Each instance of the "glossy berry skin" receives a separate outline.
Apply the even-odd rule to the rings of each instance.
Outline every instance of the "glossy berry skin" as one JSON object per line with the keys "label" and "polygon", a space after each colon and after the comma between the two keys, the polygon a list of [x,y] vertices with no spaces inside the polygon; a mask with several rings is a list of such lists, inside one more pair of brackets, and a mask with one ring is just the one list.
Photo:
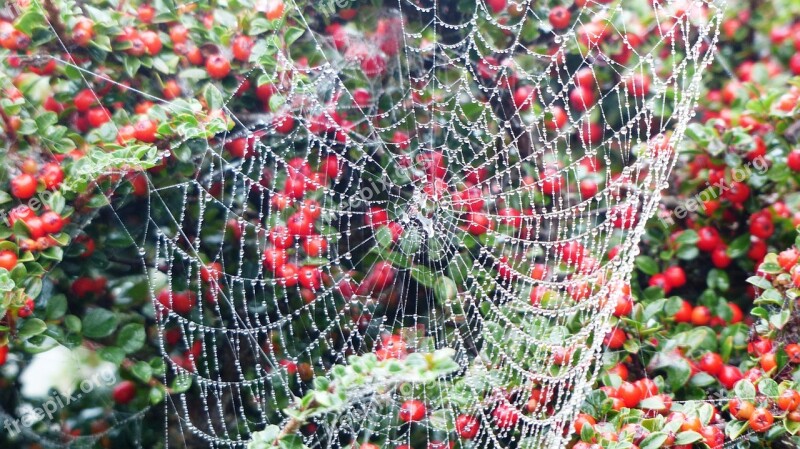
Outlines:
{"label": "glossy berry skin", "polygon": [[230,62],[223,56],[218,54],[209,57],[206,62],[206,69],[209,75],[213,79],[221,79],[226,77],[230,73],[231,69]]}
{"label": "glossy berry skin", "polygon": [[697,244],[698,249],[705,252],[710,252],[714,250],[720,242],[719,232],[716,229],[709,226],[705,226],[707,227],[700,228],[697,232],[699,239]]}
{"label": "glossy berry skin", "polygon": [[[791,170],[796,172],[800,171],[800,149],[793,149],[789,154],[787,158],[787,164],[790,169]],[[797,54],[800,55],[800,53]]]}
{"label": "glossy berry skin", "polygon": [[314,291],[319,290],[322,285],[322,274],[318,267],[312,266],[302,266],[298,272],[298,280],[301,286]]}
{"label": "glossy berry skin", "polygon": [[665,269],[663,273],[667,280],[670,285],[674,288],[678,288],[683,287],[686,283],[686,275],[682,267],[676,266],[672,266],[666,269]]}
{"label": "glossy berry skin", "polygon": [[554,29],[563,29],[568,27],[570,23],[571,19],[571,12],[565,7],[560,5],[552,8],[548,17],[549,21],[551,25]]}
{"label": "glossy berry skin", "polygon": [[748,421],[753,431],[758,432],[766,432],[772,425],[774,421],[774,418],[771,412],[763,408],[757,408],[750,417]]}
{"label": "glossy berry skin", "polygon": [[750,233],[758,238],[765,239],[769,238],[775,232],[775,228],[771,218],[768,214],[762,214],[755,214],[751,217],[750,228]]}
{"label": "glossy berry skin", "polygon": [[724,387],[729,390],[733,388],[737,382],[743,378],[743,376],[740,370],[733,366],[727,365],[723,366],[718,375],[718,379],[723,386]]}
{"label": "glossy berry skin", "polygon": [[711,320],[712,316],[710,311],[708,307],[704,306],[696,306],[692,311],[691,318],[691,322],[696,326],[704,326],[709,324]]}
{"label": "glossy berry skin", "polygon": [[136,394],[136,385],[131,381],[126,380],[121,382],[115,386],[112,392],[112,398],[116,403],[121,405],[125,405],[131,402],[135,398]]}
{"label": "glossy berry skin", "polygon": [[587,414],[582,413],[577,416],[575,421],[573,424],[573,428],[576,434],[580,435],[582,430],[584,426],[588,425],[591,427],[596,424],[596,420],[592,416]]}
{"label": "glossy berry skin", "polygon": [[418,422],[425,418],[427,412],[425,404],[419,400],[406,400],[401,406],[398,417],[402,421],[407,423],[410,422]]}
{"label": "glossy berry skin", "polygon": [[509,429],[515,427],[519,420],[519,412],[513,405],[502,403],[495,408],[492,413],[492,418],[496,427],[502,429]]}
{"label": "glossy berry skin", "polygon": [[731,258],[728,254],[726,246],[720,244],[716,249],[712,251],[711,256],[712,263],[716,268],[723,269],[728,267],[732,262]]}
{"label": "glossy berry skin", "polygon": [[84,89],[77,93],[74,98],[73,103],[76,109],[80,112],[85,112],[89,110],[97,102],[95,94],[92,90],[88,89]]}
{"label": "glossy berry skin", "polygon": [[722,368],[723,364],[722,357],[718,354],[713,352],[709,352],[702,356],[699,362],[699,366],[701,370],[713,376],[718,374]]}
{"label": "glossy berry skin", "polygon": [[0,251],[0,267],[8,271],[13,270],[17,263],[18,258],[15,252],[8,250]]}
{"label": "glossy berry skin", "polygon": [[18,199],[25,200],[33,197],[36,192],[37,186],[37,180],[31,174],[23,173],[12,179],[10,185],[11,194]]}
{"label": "glossy berry skin", "polygon": [[457,417],[455,425],[457,434],[463,439],[470,440],[476,437],[480,428],[480,423],[476,417],[462,414]]}
{"label": "glossy berry skin", "polygon": [[640,389],[633,384],[627,382],[623,382],[618,389],[618,396],[624,401],[625,407],[629,408],[633,408],[641,401],[642,397],[642,393]]}
{"label": "glossy berry skin", "polygon": [[51,190],[58,188],[65,178],[64,172],[61,166],[57,163],[52,162],[44,165],[41,170],[39,175],[46,189]]}
{"label": "glossy berry skin", "polygon": [[40,216],[42,222],[43,230],[48,234],[54,234],[59,233],[63,229],[64,223],[62,217],[57,213],[53,211],[47,211]]}
{"label": "glossy berry skin", "polygon": [[800,404],[800,394],[796,390],[788,389],[782,392],[776,401],[776,405],[782,410],[787,411],[793,411],[797,409]]}
{"label": "glossy berry skin", "polygon": [[156,141],[157,126],[156,122],[150,119],[146,118],[141,118],[134,126],[134,137],[138,140],[147,143],[152,143]]}
{"label": "glossy berry skin", "polygon": [[751,417],[753,412],[755,409],[752,403],[748,401],[737,398],[733,398],[729,403],[729,413],[737,419],[743,420],[747,420]]}
{"label": "glossy berry skin", "polygon": [[619,349],[623,347],[627,337],[624,331],[620,328],[615,328],[607,334],[604,340],[605,345],[610,349],[614,350]]}
{"label": "glossy berry skin", "polygon": [[691,322],[693,307],[688,301],[684,300],[682,302],[681,309],[675,314],[674,319],[676,323],[686,323]]}

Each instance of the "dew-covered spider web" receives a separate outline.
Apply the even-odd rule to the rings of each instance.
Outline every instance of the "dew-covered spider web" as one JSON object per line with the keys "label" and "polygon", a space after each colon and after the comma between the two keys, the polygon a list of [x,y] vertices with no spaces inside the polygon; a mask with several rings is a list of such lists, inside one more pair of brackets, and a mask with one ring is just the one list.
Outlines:
{"label": "dew-covered spider web", "polygon": [[[558,2],[516,2],[496,12],[495,2],[399,0],[378,6],[356,5],[358,28],[324,14],[319,5],[286,4],[286,26],[257,41],[247,81],[256,86],[268,112],[245,111],[236,97],[223,97],[224,112],[237,126],[207,142],[190,141],[188,159],[197,169],[191,180],[151,189],[142,256],[154,262],[150,282],[169,378],[190,379],[192,385],[167,402],[168,416],[178,415],[180,430],[166,430],[171,446],[199,442],[214,447],[240,447],[269,424],[299,432],[308,448],[355,447],[370,441],[380,447],[490,447],[553,448],[565,445],[565,433],[593,382],[616,298],[624,293],[645,221],[653,214],[699,93],[701,72],[711,61],[720,13],[718,4],[702,0],[565,2],[568,22],[555,29],[546,13]],[[375,352],[377,359],[397,359],[450,347],[459,369],[426,385],[363,384],[334,417],[322,416],[296,430],[282,410],[351,356]],[[398,418],[401,403],[422,400],[429,416],[410,425]],[[467,443],[452,429],[458,415],[474,416],[479,430]],[[181,358],[170,357],[176,345],[191,349]]]}

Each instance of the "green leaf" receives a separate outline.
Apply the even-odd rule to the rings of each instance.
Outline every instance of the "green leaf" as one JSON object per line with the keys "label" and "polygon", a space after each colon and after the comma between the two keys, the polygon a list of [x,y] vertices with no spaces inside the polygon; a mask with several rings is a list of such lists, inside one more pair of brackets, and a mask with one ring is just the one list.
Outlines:
{"label": "green leaf", "polygon": [[74,315],[67,315],[64,320],[65,327],[71,332],[76,333],[80,333],[82,329],[82,324],[80,320],[81,319]]}
{"label": "green leaf", "polygon": [[136,323],[131,323],[124,326],[120,331],[116,343],[121,349],[127,353],[132,353],[142,348],[146,339],[146,335],[144,327],[140,324]]}
{"label": "green leaf", "polygon": [[174,393],[182,393],[187,391],[191,387],[192,381],[192,377],[185,375],[179,375],[173,380],[171,388]]}
{"label": "green leaf", "polygon": [[224,99],[222,94],[216,86],[212,84],[207,84],[204,89],[203,95],[208,106],[209,110],[217,110],[221,109],[224,105]]}
{"label": "green leaf", "polygon": [[756,390],[753,384],[749,380],[745,379],[740,381],[735,385],[734,389],[734,393],[737,398],[742,399],[753,401],[756,395]]}
{"label": "green leaf", "polygon": [[776,381],[770,378],[764,378],[759,381],[758,385],[758,389],[760,393],[775,400],[779,395],[779,390],[778,385]]}
{"label": "green leaf", "polygon": [[647,436],[639,445],[640,449],[657,449],[661,448],[666,440],[668,439],[669,435],[664,432],[654,432]]}
{"label": "green leaf", "polygon": [[66,312],[67,308],[67,301],[65,296],[61,294],[50,297],[47,301],[45,315],[48,320],[53,320],[61,318]]}
{"label": "green leaf", "polygon": [[747,253],[751,245],[750,240],[750,234],[743,234],[737,238],[732,241],[729,245],[727,249],[727,254],[732,258],[739,258]]}
{"label": "green leaf", "polygon": [[770,316],[769,321],[774,327],[780,330],[784,328],[791,318],[791,314],[790,310],[783,309],[778,313]]}
{"label": "green leaf", "polygon": [[442,304],[452,301],[457,297],[458,291],[456,283],[450,278],[446,276],[439,276],[434,285],[434,294],[437,300]]}
{"label": "green leaf", "polygon": [[652,258],[648,256],[638,256],[635,260],[635,264],[638,269],[646,274],[653,276],[659,272],[659,267],[656,261]]}
{"label": "green leaf", "polygon": [[31,337],[43,333],[47,329],[47,325],[43,320],[36,318],[27,318],[18,331],[18,335],[23,338]]}
{"label": "green leaf", "polygon": [[131,366],[131,373],[138,379],[145,383],[149,382],[152,376],[152,368],[147,362],[140,361]]}
{"label": "green leaf", "polygon": [[117,366],[121,365],[125,358],[125,353],[119,348],[111,346],[99,348],[98,353],[101,358]]}
{"label": "green leaf", "polygon": [[418,282],[424,286],[429,288],[433,287],[436,280],[436,274],[426,267],[420,265],[416,265],[411,268],[411,276]]}
{"label": "green leaf", "polygon": [[98,308],[94,308],[89,311],[83,319],[83,332],[86,337],[97,339],[106,337],[113,333],[118,324],[118,319],[114,313],[106,309]]}
{"label": "green leaf", "polygon": [[693,431],[685,431],[677,434],[676,436],[674,445],[685,445],[693,443],[702,440],[702,436],[700,433]]}
{"label": "green leaf", "polygon": [[290,27],[285,31],[284,36],[285,45],[288,46],[290,45],[298,39],[305,33],[304,29],[296,27]]}
{"label": "green leaf", "polygon": [[772,288],[772,283],[766,279],[760,276],[752,276],[747,279],[747,282],[763,290],[768,290],[766,289]]}

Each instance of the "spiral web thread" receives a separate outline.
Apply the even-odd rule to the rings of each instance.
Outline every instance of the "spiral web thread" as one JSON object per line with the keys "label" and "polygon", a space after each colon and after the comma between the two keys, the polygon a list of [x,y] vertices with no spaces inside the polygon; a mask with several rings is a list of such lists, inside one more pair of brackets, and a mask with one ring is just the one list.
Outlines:
{"label": "spiral web thread", "polygon": [[[305,21],[311,7],[287,5],[288,13],[307,28],[297,41],[277,53],[274,67],[255,66],[249,79],[266,78],[277,84],[286,102],[258,124],[229,109],[225,111],[244,130],[210,143],[194,161],[200,169],[195,179],[150,191],[148,241],[156,241],[152,254],[167,275],[152,270],[151,292],[191,290],[199,299],[192,313],[177,313],[154,299],[161,335],[178,330],[183,348],[197,348],[179,363],[169,357],[175,348],[161,338],[170,378],[192,378],[193,388],[172,397],[167,412],[178,413],[186,444],[198,439],[213,447],[239,447],[267,424],[285,425],[288,419],[277,411],[301,391],[300,384],[346,362],[347,356],[383,349],[390,356],[403,355],[389,334],[402,334],[409,352],[452,347],[463,370],[424,389],[401,388],[380,397],[367,387],[336,420],[305,439],[310,448],[347,446],[341,435],[352,431],[352,442],[374,441],[389,447],[420,444],[393,418],[404,399],[419,399],[450,414],[473,414],[481,423],[475,446],[540,448],[564,446],[564,433],[594,381],[613,305],[629,277],[644,223],[652,215],[675,158],[673,150],[693,114],[703,68],[711,62],[721,6],[701,0],[597,3],[574,7],[570,28],[553,31],[530,5],[519,4],[518,15],[501,24],[482,1],[457,24],[442,17],[448,5],[400,1],[363,19],[384,26],[380,39],[351,34],[344,50]],[[322,279],[306,289],[297,277],[287,282],[262,263],[272,244],[267,236],[276,225],[284,225],[305,199],[317,201],[305,211],[320,214],[313,231],[327,240],[322,257],[307,257],[303,238],[294,239],[287,251],[290,262],[317,267]],[[575,109],[576,72],[588,69],[598,101]],[[435,294],[420,279],[428,275],[458,278],[456,297]],[[255,148],[252,156],[233,160],[222,147],[243,134]],[[286,198],[285,178],[302,179],[307,191],[283,210],[276,199]],[[401,233],[398,242],[388,243],[373,207],[384,208]],[[512,85],[532,87],[529,107],[520,111],[507,92]],[[635,31],[626,28],[638,15],[634,6],[654,9],[657,21]],[[456,435],[427,420],[427,440],[449,443]],[[500,406],[519,412],[518,425],[509,430],[496,415]],[[224,273],[218,281],[203,281],[202,266],[219,262]],[[321,175],[320,162],[335,155],[338,175],[332,179]],[[525,44],[521,34],[530,21],[542,31],[534,45]],[[558,130],[547,126],[558,105],[566,112],[567,123]],[[395,262],[391,270],[383,259],[389,251],[417,268],[415,272]],[[493,222],[491,229],[469,232],[477,213]],[[618,54],[604,54],[594,38],[617,42]],[[598,191],[584,198],[579,184],[586,179],[596,180]],[[357,86],[367,87],[373,96],[358,106],[354,99]],[[463,192],[474,192],[484,203],[473,215],[464,212],[475,204]],[[384,289],[369,275],[391,275]],[[649,78],[649,92],[641,96],[642,83],[625,80]],[[533,264],[546,268],[543,276],[531,277]],[[510,46],[496,47],[497,35],[506,35]],[[292,58],[310,54],[311,68]],[[542,390],[540,401],[529,404],[532,390]],[[363,62],[378,55],[386,67]],[[285,358],[305,368],[286,370]],[[509,220],[506,206],[522,212]],[[281,125],[290,117],[295,121],[290,131]],[[231,236],[237,226],[243,236]]]}

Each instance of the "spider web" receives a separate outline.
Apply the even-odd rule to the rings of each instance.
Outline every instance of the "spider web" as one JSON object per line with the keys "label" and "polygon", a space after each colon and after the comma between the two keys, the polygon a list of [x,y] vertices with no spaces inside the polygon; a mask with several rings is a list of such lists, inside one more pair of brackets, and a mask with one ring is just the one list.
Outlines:
{"label": "spider web", "polygon": [[[287,15],[297,21],[302,33],[294,42],[256,59],[249,82],[275,85],[269,113],[253,114],[225,106],[224,113],[237,124],[235,130],[200,146],[190,140],[197,175],[188,181],[151,189],[140,255],[157,263],[148,272],[169,380],[191,380],[192,386],[166,403],[167,415],[178,415],[185,444],[200,440],[213,447],[240,447],[267,424],[285,425],[290,419],[279,410],[350,355],[377,352],[384,358],[451,347],[462,370],[425,388],[400,388],[384,396],[368,385],[335,420],[318,421],[319,428],[303,437],[309,447],[342,447],[367,441],[416,447],[408,428],[395,419],[401,402],[417,398],[443,414],[413,425],[424,426],[428,441],[461,444],[451,429],[455,415],[474,415],[480,423],[475,447],[563,447],[565,431],[594,381],[613,306],[628,280],[646,219],[653,215],[699,92],[701,72],[711,61],[721,6],[703,0],[635,2],[575,2],[569,27],[555,31],[534,4],[509,4],[507,13],[496,14],[488,4],[397,0],[396,4],[364,9],[364,23],[375,23],[375,34],[365,35],[345,27],[325,33],[313,5],[287,4]],[[250,148],[246,158],[234,158],[226,148],[242,137]],[[651,8],[657,21],[629,30],[642,8]],[[176,306],[178,293],[197,305],[186,313]],[[275,257],[294,267],[274,270]],[[176,347],[191,349],[180,359],[173,356]],[[166,439],[176,438],[167,420]],[[219,277],[208,269],[218,262]]]}

